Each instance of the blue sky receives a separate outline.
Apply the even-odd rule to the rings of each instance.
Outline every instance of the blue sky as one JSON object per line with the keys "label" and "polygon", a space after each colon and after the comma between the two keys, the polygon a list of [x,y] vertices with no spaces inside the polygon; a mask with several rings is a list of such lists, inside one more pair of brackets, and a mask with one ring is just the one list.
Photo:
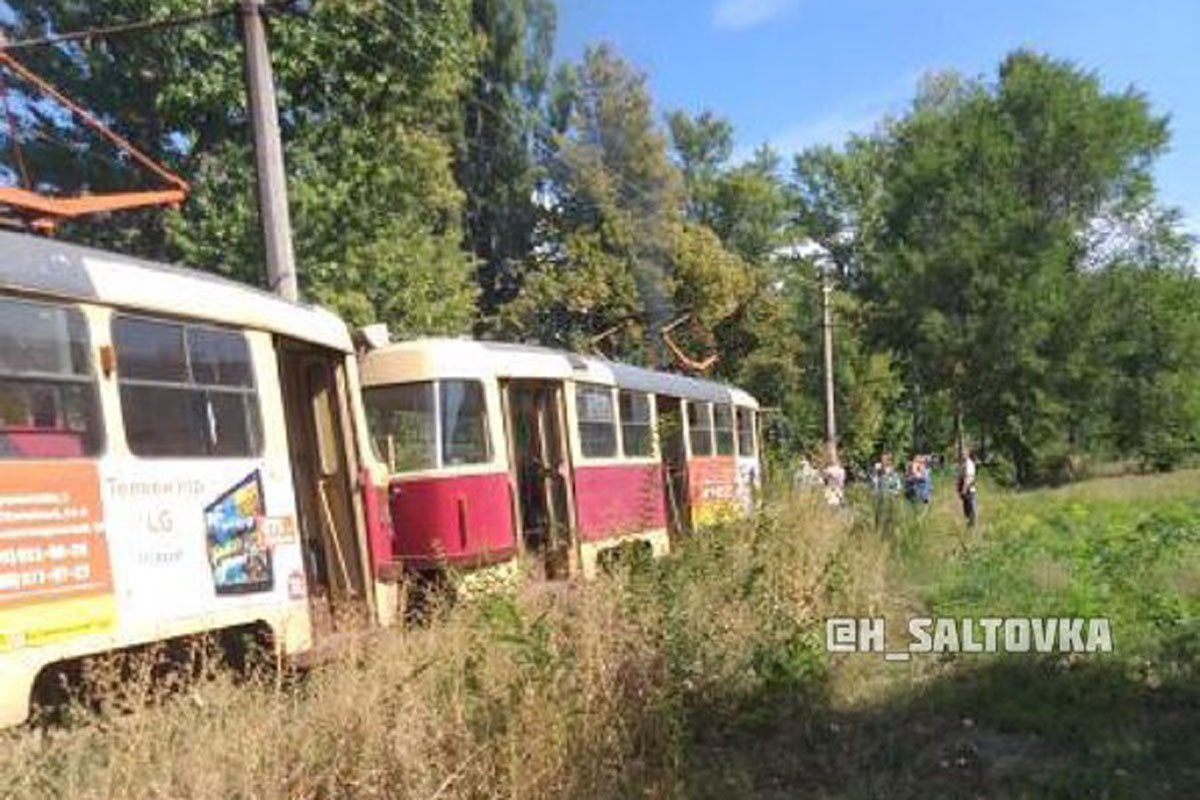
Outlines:
{"label": "blue sky", "polygon": [[1022,46],[1065,58],[1098,72],[1107,87],[1121,89],[1132,84],[1147,93],[1155,109],[1171,115],[1172,149],[1159,163],[1157,173],[1162,201],[1185,209],[1191,229],[1200,234],[1200,3],[1195,0],[1151,0],[1139,3],[1110,0],[1001,0],[989,3],[967,0],[840,0],[559,0],[558,58],[578,58],[588,44],[606,40],[648,74],[658,110],[710,108],[734,122],[739,155],[768,140],[786,155],[812,143],[838,143],[851,131],[866,131],[882,115],[903,110],[923,72],[948,68],[973,76],[992,76],[1004,53]]}

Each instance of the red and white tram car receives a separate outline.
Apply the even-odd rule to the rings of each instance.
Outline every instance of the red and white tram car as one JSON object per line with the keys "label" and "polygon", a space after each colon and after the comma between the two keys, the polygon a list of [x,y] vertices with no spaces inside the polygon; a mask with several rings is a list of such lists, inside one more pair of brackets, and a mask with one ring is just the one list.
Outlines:
{"label": "red and white tram car", "polygon": [[179,637],[216,632],[268,632],[283,655],[310,654],[365,622],[386,623],[395,606],[395,589],[372,582],[358,452],[364,449],[354,350],[346,324],[328,311],[292,303],[218,277],[30,236],[0,232],[0,725],[16,724],[28,715],[31,686],[45,669],[86,656]]}
{"label": "red and white tram car", "polygon": [[372,541],[373,556],[383,579],[405,570],[492,566],[512,567],[519,553],[528,553],[548,576],[594,575],[607,552],[623,545],[641,546],[657,557],[669,551],[670,536],[747,509],[758,483],[757,403],[745,393],[720,384],[537,347],[454,339],[426,339],[388,345],[365,352],[360,359],[363,401],[375,455],[379,504],[390,512],[390,532],[380,532]]}

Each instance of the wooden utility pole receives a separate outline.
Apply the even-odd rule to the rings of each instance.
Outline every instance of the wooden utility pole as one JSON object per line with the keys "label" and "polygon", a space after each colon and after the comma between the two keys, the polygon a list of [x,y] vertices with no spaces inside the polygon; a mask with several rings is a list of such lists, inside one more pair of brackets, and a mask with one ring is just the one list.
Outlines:
{"label": "wooden utility pole", "polygon": [[242,22],[245,51],[245,75],[255,150],[260,222],[265,246],[268,287],[285,299],[296,302],[299,297],[287,196],[286,177],[278,119],[277,103],[263,17],[263,0],[242,0]]}
{"label": "wooden utility pole", "polygon": [[822,269],[822,287],[823,338],[825,385],[826,431],[828,453],[831,461],[837,461],[837,440],[834,401],[833,342],[831,297],[832,287],[829,277],[829,270],[826,264]]}

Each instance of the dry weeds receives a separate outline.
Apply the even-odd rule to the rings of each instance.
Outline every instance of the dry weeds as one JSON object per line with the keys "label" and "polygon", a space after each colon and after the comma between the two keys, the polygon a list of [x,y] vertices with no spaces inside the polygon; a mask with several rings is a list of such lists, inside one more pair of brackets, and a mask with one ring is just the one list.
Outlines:
{"label": "dry weeds", "polygon": [[676,797],[686,792],[686,739],[764,693],[817,694],[825,684],[820,622],[828,608],[872,610],[882,607],[882,548],[875,537],[860,536],[853,514],[835,515],[804,499],[770,506],[756,519],[732,524],[685,541],[671,558],[551,592],[521,587],[463,601],[422,628],[385,632],[372,643],[292,681],[268,671],[248,676],[208,667],[181,688],[151,677],[151,667],[91,676],[101,688],[102,709],[73,708],[68,722],[4,733],[0,745],[5,797],[138,798],[479,798]]}

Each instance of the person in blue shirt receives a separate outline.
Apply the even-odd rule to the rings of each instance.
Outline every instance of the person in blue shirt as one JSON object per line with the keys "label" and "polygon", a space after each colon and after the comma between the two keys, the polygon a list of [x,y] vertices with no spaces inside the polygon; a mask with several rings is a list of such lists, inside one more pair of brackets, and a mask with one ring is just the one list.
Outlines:
{"label": "person in blue shirt", "polygon": [[918,490],[918,494],[920,499],[923,504],[927,505],[931,503],[933,494],[933,484],[931,460],[929,455],[923,455],[919,457],[921,465],[921,478]]}

